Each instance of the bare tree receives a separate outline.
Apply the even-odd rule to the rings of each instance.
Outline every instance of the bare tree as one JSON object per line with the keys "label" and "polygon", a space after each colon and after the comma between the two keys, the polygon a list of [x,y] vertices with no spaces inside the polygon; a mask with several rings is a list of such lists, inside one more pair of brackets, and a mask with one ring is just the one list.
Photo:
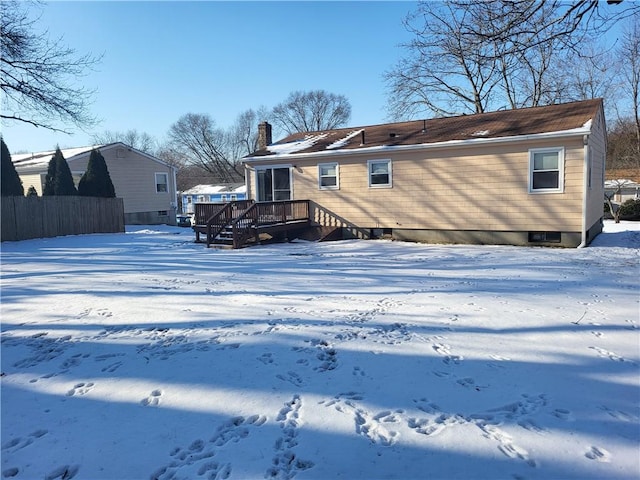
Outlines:
{"label": "bare tree", "polygon": [[640,156],[638,152],[637,125],[635,119],[631,117],[617,119],[608,129],[607,144],[607,170],[622,170],[635,169],[640,173]]}
{"label": "bare tree", "polygon": [[557,90],[553,91],[554,96],[546,99],[546,103],[555,103],[596,98],[610,98],[614,101],[615,81],[616,73],[620,66],[612,57],[615,56],[612,48],[605,48],[596,41],[590,42],[585,41],[582,47],[581,53],[563,56],[561,68],[556,68],[552,75],[560,77]]}
{"label": "bare tree", "polygon": [[291,93],[285,101],[275,106],[272,113],[272,119],[276,126],[288,134],[299,132],[317,131],[331,129],[343,126],[348,122],[351,115],[351,105],[345,96],[332,94],[322,90],[316,90],[307,92],[298,91]]}
{"label": "bare tree", "polygon": [[131,129],[125,132],[111,131],[105,131],[101,133],[93,135],[92,140],[95,144],[106,144],[120,142],[127,144],[129,146],[146,153],[151,154],[155,154],[157,142],[152,136],[145,132],[139,132],[135,129]]}
{"label": "bare tree", "polygon": [[15,0],[3,0],[0,4],[0,85],[3,93],[1,119],[9,121],[21,122],[52,130],[67,133],[64,129],[59,127],[59,123],[72,123],[78,126],[89,126],[95,123],[95,119],[89,112],[89,104],[94,92],[77,83],[100,59],[89,54],[77,56],[75,50],[63,46],[61,40],[51,41],[44,35],[34,33],[36,21],[31,19],[27,11],[28,3]]}
{"label": "bare tree", "polygon": [[622,94],[631,101],[631,115],[633,119],[635,128],[635,151],[638,163],[637,165],[640,169],[640,19],[636,16],[624,31],[623,38],[619,53],[621,64],[622,90]]}
{"label": "bare tree", "polygon": [[[454,6],[480,16],[474,21],[466,23],[460,34],[478,43],[497,42],[504,45],[502,53],[521,53],[550,42],[561,42],[564,48],[579,51],[583,41],[588,37],[601,34],[610,29],[614,24],[622,19],[640,14],[640,4],[633,1],[609,0],[605,3],[597,0],[578,0],[570,2],[562,0],[511,0],[480,2],[473,0],[450,0]],[[490,4],[491,8],[485,9],[486,4]]]}
{"label": "bare tree", "polygon": [[230,129],[229,133],[231,152],[231,157],[237,160],[258,150],[258,124],[263,121],[267,121],[270,117],[270,113],[266,107],[262,106],[257,110],[249,109],[238,116],[234,124]]}
{"label": "bare tree", "polygon": [[494,53],[485,51],[493,46],[487,44],[478,49],[459,34],[465,23],[472,20],[466,11],[454,9],[450,3],[442,2],[421,2],[417,11],[405,18],[405,27],[414,35],[414,39],[404,46],[408,54],[393,70],[385,74],[385,78],[390,88],[389,108],[394,118],[409,117],[426,109],[438,115],[449,115],[459,113],[480,113],[485,111],[490,103],[498,81],[499,66],[492,57]]}
{"label": "bare tree", "polygon": [[228,133],[216,127],[215,123],[209,115],[188,113],[171,126],[168,134],[171,147],[175,155],[183,159],[182,164],[187,165],[195,165],[217,178],[219,182],[227,183],[237,181],[243,178],[241,170],[235,159],[230,156],[230,143]]}
{"label": "bare tree", "polygon": [[519,0],[448,0],[444,2],[420,2],[416,11],[406,17],[405,26],[415,39],[404,46],[408,55],[385,76],[389,90],[389,115],[395,119],[407,117],[426,111],[441,115],[484,112],[488,109],[526,107],[563,101],[569,88],[567,83],[577,80],[561,73],[575,55],[585,55],[578,46],[582,47],[589,38],[607,29],[618,19],[633,12],[640,12],[638,5],[619,9],[617,13],[605,12],[596,0],[583,0],[571,3],[559,1]]}
{"label": "bare tree", "polygon": [[155,152],[155,156],[160,159],[164,162],[168,164],[177,167],[179,171],[181,168],[185,167],[186,160],[185,156],[178,151],[173,146],[170,141],[166,141],[159,145]]}

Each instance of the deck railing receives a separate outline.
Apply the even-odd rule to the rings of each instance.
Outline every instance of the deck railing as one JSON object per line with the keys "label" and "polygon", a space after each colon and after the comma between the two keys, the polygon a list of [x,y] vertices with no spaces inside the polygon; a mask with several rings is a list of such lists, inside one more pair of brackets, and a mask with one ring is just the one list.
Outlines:
{"label": "deck railing", "polygon": [[242,200],[226,203],[197,203],[195,206],[195,226],[206,226],[207,246],[209,246],[218,234],[236,218],[250,206],[253,204],[253,200]]}
{"label": "deck railing", "polygon": [[258,242],[259,227],[263,227],[305,221],[309,221],[309,200],[289,200],[286,201],[255,203],[250,207],[241,215],[232,222],[233,240],[233,248],[241,248],[247,240],[253,236]]}

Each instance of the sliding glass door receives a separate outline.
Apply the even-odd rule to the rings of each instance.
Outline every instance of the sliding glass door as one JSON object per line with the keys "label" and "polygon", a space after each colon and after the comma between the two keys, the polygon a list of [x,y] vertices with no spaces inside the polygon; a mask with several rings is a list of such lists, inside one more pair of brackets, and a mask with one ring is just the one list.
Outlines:
{"label": "sliding glass door", "polygon": [[264,202],[286,200],[291,200],[291,176],[290,167],[269,167],[267,168],[261,168],[256,171],[257,201]]}

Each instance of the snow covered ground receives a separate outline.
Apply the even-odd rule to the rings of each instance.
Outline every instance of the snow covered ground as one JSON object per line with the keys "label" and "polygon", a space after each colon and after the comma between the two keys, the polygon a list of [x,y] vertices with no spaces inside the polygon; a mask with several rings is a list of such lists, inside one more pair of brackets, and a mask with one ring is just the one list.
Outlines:
{"label": "snow covered ground", "polygon": [[172,227],[133,227],[125,234],[78,236],[2,243],[1,443],[2,477],[21,479],[385,479],[636,479],[640,474],[640,323],[639,318],[640,224],[609,224],[589,249],[559,249],[488,246],[425,245],[386,241],[355,241],[269,245],[235,251],[210,249],[194,244],[191,230]]}

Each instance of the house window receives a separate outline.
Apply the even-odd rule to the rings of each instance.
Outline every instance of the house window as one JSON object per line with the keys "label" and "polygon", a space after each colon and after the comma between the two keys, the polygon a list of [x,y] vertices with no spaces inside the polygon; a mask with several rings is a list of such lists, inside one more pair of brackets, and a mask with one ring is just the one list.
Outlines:
{"label": "house window", "polygon": [[197,198],[197,202],[199,203],[203,203],[205,202],[205,198],[204,195],[198,195]]}
{"label": "house window", "polygon": [[190,204],[192,203],[192,197],[190,196],[186,196],[187,203]]}
{"label": "house window", "polygon": [[237,201],[237,194],[231,194],[231,201]]}
{"label": "house window", "polygon": [[339,179],[338,175],[339,171],[338,163],[326,163],[318,165],[318,177],[319,189],[339,189]]}
{"label": "house window", "polygon": [[227,202],[227,196],[226,194],[222,194],[221,197],[221,202]]}
{"label": "house window", "polygon": [[552,149],[536,149],[530,150],[530,169],[529,192],[534,193],[557,193],[563,191],[564,149],[560,148]]}
{"label": "house window", "polygon": [[166,173],[155,173],[156,192],[159,193],[163,193],[168,192],[168,174]]}
{"label": "house window", "polygon": [[391,160],[369,160],[368,163],[369,187],[375,188],[392,187],[392,175]]}

